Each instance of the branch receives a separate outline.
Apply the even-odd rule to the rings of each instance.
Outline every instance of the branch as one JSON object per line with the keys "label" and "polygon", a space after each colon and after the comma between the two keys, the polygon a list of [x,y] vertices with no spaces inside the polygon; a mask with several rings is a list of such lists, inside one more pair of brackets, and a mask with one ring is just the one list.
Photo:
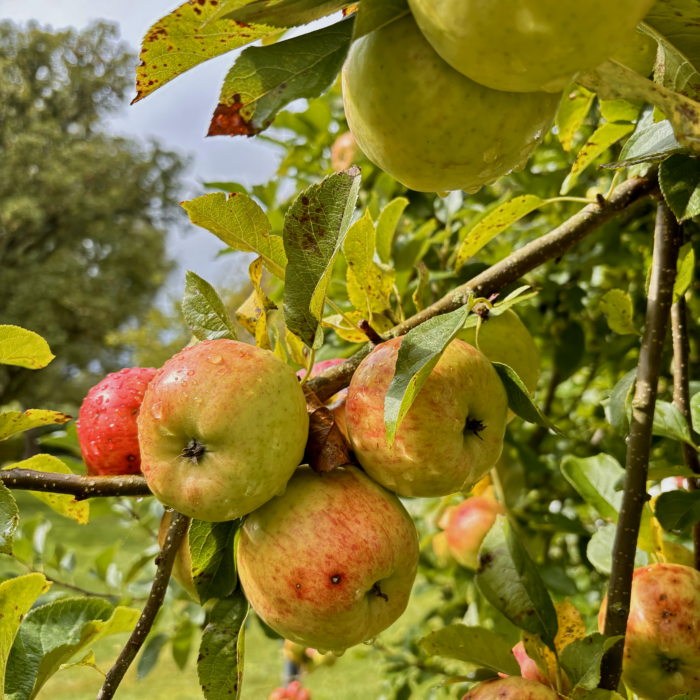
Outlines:
{"label": "branch", "polygon": [[[393,328],[383,336],[384,340],[402,335],[429,319],[455,310],[464,305],[471,290],[478,296],[487,297],[548,261],[562,257],[570,248],[641,199],[655,193],[659,187],[656,175],[645,179],[632,178],[618,186],[604,205],[590,204],[553,231],[529,243],[445,296],[440,300]],[[326,401],[333,395],[349,385],[351,378],[363,358],[370,353],[374,346],[369,342],[345,362],[330,368],[309,381],[309,386],[321,401]]]}
{"label": "branch", "polygon": [[157,614],[163,603],[175,558],[182,540],[186,535],[189,526],[190,518],[174,511],[161,553],[156,560],[158,567],[150,593],[141,615],[131,636],[113,666],[107,674],[103,685],[97,696],[97,700],[110,700],[114,695],[120,683],[146,639],[151,629]]}
{"label": "branch", "polygon": [[144,477],[139,475],[115,476],[84,476],[36,471],[27,469],[16,468],[8,470],[0,471],[0,480],[7,488],[12,489],[67,494],[75,496],[78,501],[93,497],[126,496],[148,496],[152,495]]}
{"label": "branch", "polygon": [[[673,304],[671,311],[674,363],[674,396],[673,403],[686,418],[692,431],[692,420],[690,408],[689,383],[689,356],[690,352],[688,334],[686,300],[682,296],[678,301]],[[700,476],[700,464],[696,450],[683,442],[681,446],[685,466]],[[695,568],[700,571],[700,523],[696,523],[693,527],[693,533],[695,560]],[[687,482],[689,490],[695,490],[700,488],[700,479],[688,479]]]}
{"label": "branch", "polygon": [[[639,354],[637,375],[628,440],[624,489],[612,555],[612,566],[608,592],[608,605],[604,631],[607,636],[625,635],[630,606],[634,561],[643,508],[648,498],[646,487],[653,421],[664,347],[672,303],[677,260],[681,237],[679,227],[673,214],[664,201],[660,199],[657,212],[651,279],[649,289],[645,329]],[[605,656],[601,668],[601,689],[617,690],[622,669],[624,642],[616,644]]]}

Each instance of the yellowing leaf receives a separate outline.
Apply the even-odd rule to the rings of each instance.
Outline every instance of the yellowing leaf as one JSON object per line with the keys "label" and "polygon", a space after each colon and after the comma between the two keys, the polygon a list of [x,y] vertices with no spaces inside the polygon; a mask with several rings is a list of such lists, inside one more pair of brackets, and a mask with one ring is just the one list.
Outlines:
{"label": "yellowing leaf", "polygon": [[76,662],[61,664],[58,670],[65,670],[78,667],[92,667],[105,677],[106,673],[97,666],[94,653],[91,649],[83,658]]}
{"label": "yellowing leaf", "polygon": [[395,232],[400,218],[408,203],[408,199],[402,197],[398,197],[387,204],[382,210],[377,221],[376,234],[376,245],[377,253],[382,263],[389,264],[390,260]]}
{"label": "yellowing leaf", "polygon": [[287,329],[286,331],[285,338],[290,356],[295,363],[303,367],[306,367],[307,359],[304,353],[304,344],[299,338]]}
{"label": "yellowing leaf", "polygon": [[55,356],[51,352],[47,342],[42,337],[35,333],[19,327],[10,325],[0,325],[0,364],[14,365],[30,369],[40,369],[49,364]]}
{"label": "yellowing leaf", "polygon": [[5,440],[11,435],[41,426],[55,424],[65,424],[73,418],[69,415],[51,410],[30,409],[23,413],[19,411],[9,411],[0,414],[0,440]]}
{"label": "yellowing leaf", "polygon": [[568,152],[571,148],[573,140],[583,121],[589,112],[596,95],[580,86],[571,85],[562,98],[555,121],[558,137],[565,151]]}
{"label": "yellowing leaf", "polygon": [[[351,343],[361,343],[367,341],[367,337],[356,325],[362,320],[368,320],[366,314],[360,311],[354,310],[355,311],[345,312],[345,316],[352,321],[352,327],[343,316],[339,314],[326,317],[322,322],[325,327],[333,328],[339,337]],[[380,335],[393,327],[393,323],[388,318],[381,314],[374,314],[372,320],[372,326]]]}
{"label": "yellowing leaf", "polygon": [[253,292],[244,303],[236,312],[236,319],[256,338],[256,346],[263,349],[272,350],[267,329],[267,311],[278,307],[267,297],[261,286],[262,270],[262,257],[258,257],[249,265],[249,276],[254,288]]}
{"label": "yellowing leaf", "polygon": [[423,293],[429,282],[429,272],[427,267],[423,261],[421,261],[415,266],[418,272],[418,283],[415,291],[412,296],[413,301],[417,312],[422,311],[424,307],[423,300]]}
{"label": "yellowing leaf", "polygon": [[609,290],[601,299],[600,304],[601,311],[607,316],[608,324],[611,330],[620,335],[634,334],[641,335],[634,326],[633,319],[633,308],[631,299],[627,293],[619,289]]}

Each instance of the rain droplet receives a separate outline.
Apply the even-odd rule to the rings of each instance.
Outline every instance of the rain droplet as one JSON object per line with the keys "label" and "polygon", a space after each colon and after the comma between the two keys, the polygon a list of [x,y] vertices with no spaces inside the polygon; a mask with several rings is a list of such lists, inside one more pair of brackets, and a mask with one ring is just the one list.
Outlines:
{"label": "rain droplet", "polygon": [[157,420],[161,420],[163,416],[162,413],[162,402],[157,402],[151,406],[151,414],[153,418]]}
{"label": "rain droplet", "polygon": [[215,355],[207,357],[207,361],[209,362],[216,365],[221,364],[222,360],[222,359],[221,355]]}
{"label": "rain droplet", "polygon": [[369,646],[373,645],[376,641],[376,636],[370,639],[363,642],[364,645],[368,645]]}

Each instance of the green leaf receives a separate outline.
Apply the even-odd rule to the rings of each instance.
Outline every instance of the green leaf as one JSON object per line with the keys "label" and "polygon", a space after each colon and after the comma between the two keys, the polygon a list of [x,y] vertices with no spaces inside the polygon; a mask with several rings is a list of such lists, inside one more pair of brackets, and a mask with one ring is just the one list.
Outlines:
{"label": "green leaf", "polygon": [[72,423],[63,430],[54,431],[41,436],[37,439],[38,444],[42,446],[69,452],[74,456],[78,458],[82,458],[76,427],[76,423]]}
{"label": "green leaf", "polygon": [[193,519],[189,531],[189,543],[193,581],[197,590],[202,605],[212,598],[225,598],[235,589],[237,580],[235,564],[233,555],[235,534],[240,526],[241,520],[212,523]]}
{"label": "green leaf", "polygon": [[633,104],[625,100],[614,100],[612,101],[600,101],[600,107],[601,113],[607,122],[625,122],[630,123],[636,121],[639,115],[641,109],[639,105]]}
{"label": "green leaf", "polygon": [[494,607],[518,627],[532,634],[539,634],[544,642],[550,649],[555,650],[554,640],[558,630],[557,614],[548,591],[538,572],[537,567],[528,554],[518,536],[507,519],[499,515],[496,522],[486,536],[480,549],[479,558],[479,567],[475,579],[478,588]]}
{"label": "green leaf", "polygon": [[39,369],[48,365],[55,357],[51,352],[48,344],[42,337],[35,333],[13,325],[0,325],[0,364],[12,365],[32,369]]}
{"label": "green leaf", "polygon": [[629,415],[631,411],[631,403],[633,398],[635,382],[636,382],[637,368],[635,367],[623,376],[614,387],[610,397],[609,409],[610,423],[616,431],[621,437],[626,437],[629,431]]}
{"label": "green leaf", "polygon": [[423,261],[421,261],[415,266],[418,273],[418,277],[416,289],[413,294],[412,297],[417,312],[421,312],[424,309],[423,298],[424,291],[429,283],[429,270]]}
{"label": "green leaf", "polygon": [[228,198],[222,193],[212,193],[181,204],[187,212],[192,223],[211,232],[232,249],[245,252],[255,253],[261,256],[266,269],[280,279],[284,279],[287,262],[282,238],[271,234],[271,225],[263,210],[256,202],[246,195],[235,193]]}
{"label": "green leaf", "polygon": [[179,626],[172,638],[172,652],[174,661],[180,670],[184,670],[188,661],[191,649],[195,626],[188,620]]}
{"label": "green leaf", "polygon": [[560,656],[560,662],[567,675],[572,689],[579,688],[586,690],[594,690],[600,682],[600,668],[603,654],[625,637],[620,636],[614,637],[607,637],[596,632],[580,640],[574,640],[563,649]]}
{"label": "green leaf", "polygon": [[657,123],[643,119],[638,123],[635,133],[629,138],[620,155],[620,161],[600,165],[601,168],[619,169],[643,163],[656,163],[661,162],[673,155],[679,153],[686,153],[691,152],[681,145],[676,138],[672,126],[668,120]]}
{"label": "green leaf", "polygon": [[417,644],[425,650],[429,656],[441,656],[454,659],[498,672],[517,676],[521,675],[519,665],[513,654],[510,643],[504,638],[494,632],[482,627],[471,627],[460,624],[452,624],[430,633],[426,636],[418,640]]}
{"label": "green leaf", "polygon": [[284,294],[284,315],[287,328],[310,347],[319,348],[323,342],[323,331],[320,323],[325,303],[326,292],[332,271],[333,264],[346,236],[358,196],[361,178],[359,168],[354,166],[349,170],[331,175],[318,184],[313,185],[300,194],[285,214],[283,233],[285,251],[288,261]]}
{"label": "green leaf", "polygon": [[600,309],[607,317],[608,325],[612,331],[620,335],[627,335],[632,334],[641,336],[634,326],[633,319],[633,307],[631,297],[625,292],[618,289],[609,290],[601,299],[600,304]]}
{"label": "green leaf", "polygon": [[[151,26],[143,40],[140,56],[140,63],[136,71],[136,82],[137,94],[132,103],[139,101],[178,76],[208,60],[253,42],[265,36],[277,33],[278,29],[250,23],[246,26],[230,19],[209,22],[219,10],[219,0],[199,0],[195,2],[186,2]],[[237,0],[231,8],[244,4],[246,0]]]}
{"label": "green leaf", "polygon": [[565,435],[539,408],[534,402],[527,389],[513,369],[502,363],[494,362],[492,363],[505,387],[508,397],[508,406],[514,413],[528,422],[547,428],[559,435]]}
{"label": "green leaf", "polygon": [[407,0],[362,0],[358,7],[357,18],[353,40],[354,41],[399,19],[404,16],[408,15],[410,11]]}
{"label": "green leaf", "polygon": [[596,95],[582,87],[572,84],[565,93],[557,113],[555,121],[557,128],[557,135],[565,151],[570,152],[573,140],[581,125],[588,114]]}
{"label": "green leaf", "polygon": [[248,195],[248,189],[239,183],[230,181],[215,181],[211,182],[206,182],[202,183],[205,188],[220,190],[230,194],[234,193]]}
{"label": "green leaf", "polygon": [[[89,501],[78,501],[72,495],[29,491],[32,495],[49,506],[59,514],[72,519],[81,524],[87,524],[89,520]],[[70,468],[61,460],[56,457],[46,454],[39,454],[27,460],[13,464],[3,470],[19,468],[51,473],[72,474]]]}
{"label": "green leaf", "polygon": [[683,531],[700,521],[700,491],[673,490],[660,494],[655,503],[655,514],[661,525],[666,531]]}
{"label": "green leaf", "polygon": [[393,377],[385,398],[384,411],[387,445],[391,447],[402,421],[416,397],[446,348],[462,328],[471,308],[468,304],[453,312],[432,318],[408,332],[401,342]]}
{"label": "green leaf", "polygon": [[679,223],[692,218],[700,214],[700,160],[677,154],[662,162],[659,169],[659,180],[662,192],[666,201],[676,217]]}
{"label": "green leaf", "polygon": [[84,657],[77,661],[72,663],[66,663],[59,666],[59,671],[79,667],[91,667],[98,671],[103,676],[107,675],[97,666],[94,651],[90,650]]}
{"label": "green leaf", "polygon": [[25,617],[11,651],[8,663],[5,690],[8,700],[33,700],[50,677],[74,656],[108,635],[119,634],[132,631],[141,615],[138,609],[114,607],[105,601],[93,598],[65,598],[31,610]]}
{"label": "green leaf", "polygon": [[679,466],[672,465],[660,460],[649,462],[648,475],[648,480],[660,480],[671,477],[691,477],[696,475],[689,467]]}
{"label": "green leaf", "polygon": [[385,264],[389,264],[393,246],[394,237],[399,220],[409,202],[405,197],[398,197],[387,204],[381,211],[377,222],[376,231],[376,249],[380,260]]}
{"label": "green leaf", "polygon": [[225,0],[217,15],[245,23],[262,22],[268,25],[287,28],[307,24],[313,21],[334,13],[352,4],[349,0],[258,0],[242,3],[238,0]]}
{"label": "green leaf", "polygon": [[598,128],[580,150],[569,174],[565,179],[561,188],[561,194],[566,195],[573,189],[577,182],[580,174],[600,156],[608,150],[611,146],[634,130],[634,125],[625,123],[606,123]]}
{"label": "green leaf", "polygon": [[673,293],[673,302],[678,301],[689,289],[693,281],[695,265],[695,256],[691,241],[689,241],[680,248],[677,264],[677,273]]}
{"label": "green leaf", "polygon": [[655,407],[653,426],[653,434],[659,436],[665,437],[684,442],[694,447],[696,447],[692,439],[689,426],[685,417],[676,406],[668,402],[657,400]]}
{"label": "green leaf", "polygon": [[64,424],[72,419],[72,416],[62,413],[54,411],[37,409],[30,409],[23,413],[19,411],[11,411],[0,413],[0,440],[5,440],[11,435],[37,427],[54,424]]}
{"label": "green leaf", "polygon": [[0,484],[0,554],[13,555],[13,538],[19,523],[19,510],[16,502],[10,490],[4,484]]}
{"label": "green leaf", "polygon": [[312,99],[320,96],[334,84],[349,49],[353,28],[354,16],[307,34],[270,45],[250,48],[243,51],[227,74],[223,84],[219,100],[210,124],[208,136],[225,135],[239,135],[252,136],[260,133],[271,125],[279,111],[293,101],[301,98]]}
{"label": "green leaf", "polygon": [[[614,523],[610,523],[596,532],[588,543],[587,550],[587,557],[597,570],[602,574],[609,576],[612,564],[612,556],[613,546],[617,527]],[[637,547],[635,554],[635,567],[647,565],[649,562],[649,555]]]}
{"label": "green leaf", "polygon": [[545,201],[533,195],[523,195],[514,198],[500,206],[476,224],[468,233],[462,242],[455,263],[455,271],[459,270],[469,258],[473,256],[497,235],[524,216],[542,206]]}
{"label": "green leaf", "polygon": [[182,304],[183,315],[194,336],[199,340],[211,340],[224,339],[237,340],[237,334],[232,320],[223,302],[212,285],[192,271],[186,271],[186,284]]}
{"label": "green leaf", "polygon": [[601,517],[616,522],[622,498],[622,493],[616,490],[616,485],[620,478],[624,477],[624,470],[612,456],[602,453],[593,457],[581,458],[570,456],[565,457],[561,465],[561,470],[565,478],[588,504],[595,508]]}
{"label": "green leaf", "polygon": [[169,641],[170,637],[167,633],[157,633],[149,635],[145,643],[143,651],[139,658],[137,666],[137,679],[142,680],[151,672],[157,663],[163,646]]}
{"label": "green leaf", "polygon": [[237,700],[241,697],[244,653],[244,623],[250,606],[242,590],[239,586],[231,596],[217,601],[211,610],[208,624],[204,631],[200,646],[197,667],[199,681],[206,700]]}

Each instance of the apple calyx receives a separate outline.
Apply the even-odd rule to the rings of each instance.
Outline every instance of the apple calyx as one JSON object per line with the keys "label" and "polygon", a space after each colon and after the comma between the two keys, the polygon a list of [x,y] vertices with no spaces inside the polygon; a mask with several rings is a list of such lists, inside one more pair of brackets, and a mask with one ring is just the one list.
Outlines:
{"label": "apple calyx", "polygon": [[378,597],[383,598],[387,603],[389,599],[387,595],[381,591],[380,583],[381,582],[377,581],[370,590],[369,592],[374,594]]}
{"label": "apple calyx", "polygon": [[483,442],[483,438],[478,434],[486,428],[486,426],[482,420],[467,418],[465,423],[464,432],[471,432]]}
{"label": "apple calyx", "polygon": [[198,459],[202,457],[206,452],[206,447],[195,438],[193,436],[189,441],[185,447],[184,447],[180,457],[190,459],[194,464],[198,464]]}

